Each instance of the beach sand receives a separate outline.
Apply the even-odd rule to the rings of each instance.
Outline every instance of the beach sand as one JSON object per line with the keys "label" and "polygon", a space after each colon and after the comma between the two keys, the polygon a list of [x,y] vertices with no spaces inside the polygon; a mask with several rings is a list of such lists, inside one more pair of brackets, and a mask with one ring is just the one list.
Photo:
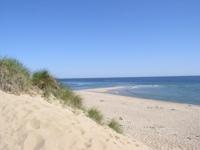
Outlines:
{"label": "beach sand", "polygon": [[106,88],[102,89],[94,89],[77,91],[84,99],[85,106],[90,107],[94,106],[100,109],[104,114],[107,120],[111,118],[116,118],[123,126],[125,134],[130,136],[135,139],[141,141],[153,149],[158,150],[200,150],[200,107],[198,106],[186,104],[182,104],[145,99],[114,95],[106,93],[110,88]]}
{"label": "beach sand", "polygon": [[49,103],[39,96],[32,96],[24,95],[18,96],[10,94],[5,93],[0,90],[0,150],[151,150],[149,148],[140,142],[116,133],[108,127],[99,125],[87,117],[82,111],[74,110],[70,108],[64,108],[57,104],[53,104]]}

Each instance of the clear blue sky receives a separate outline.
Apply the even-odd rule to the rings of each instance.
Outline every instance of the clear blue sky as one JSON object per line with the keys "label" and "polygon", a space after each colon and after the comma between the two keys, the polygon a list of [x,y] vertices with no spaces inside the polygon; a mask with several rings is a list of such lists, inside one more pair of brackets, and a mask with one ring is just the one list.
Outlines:
{"label": "clear blue sky", "polygon": [[17,58],[33,70],[47,68],[58,77],[92,77],[147,76],[187,75],[200,75],[200,0],[62,0],[0,0],[0,56],[9,56]]}

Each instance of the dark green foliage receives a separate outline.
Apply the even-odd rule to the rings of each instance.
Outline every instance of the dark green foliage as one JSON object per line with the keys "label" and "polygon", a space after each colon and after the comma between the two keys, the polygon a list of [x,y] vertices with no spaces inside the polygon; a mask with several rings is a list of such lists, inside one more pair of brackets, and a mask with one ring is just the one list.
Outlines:
{"label": "dark green foliage", "polygon": [[103,116],[99,110],[95,108],[92,108],[88,110],[88,116],[95,121],[100,124],[102,123],[103,117]]}
{"label": "dark green foliage", "polygon": [[15,59],[7,58],[0,58],[0,89],[4,91],[18,94],[22,92],[27,91],[30,87],[30,75],[28,69],[23,66],[20,62]]}
{"label": "dark green foliage", "polygon": [[112,119],[108,125],[108,126],[114,130],[118,133],[123,133],[121,126],[115,119]]}

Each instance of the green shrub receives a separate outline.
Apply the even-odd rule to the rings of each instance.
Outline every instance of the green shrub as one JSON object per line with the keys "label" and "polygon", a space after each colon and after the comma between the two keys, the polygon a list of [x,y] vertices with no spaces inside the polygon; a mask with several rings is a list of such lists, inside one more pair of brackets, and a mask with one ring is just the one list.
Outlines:
{"label": "green shrub", "polygon": [[30,75],[28,69],[21,64],[18,60],[9,58],[0,58],[0,89],[7,92],[15,93],[19,94],[19,93],[27,91],[30,87]]}
{"label": "green shrub", "polygon": [[103,117],[102,113],[97,109],[96,108],[92,108],[88,110],[88,116],[95,121],[100,124],[102,123]]}
{"label": "green shrub", "polygon": [[108,126],[114,130],[118,133],[123,133],[121,126],[115,119],[113,119],[109,122]]}
{"label": "green shrub", "polygon": [[68,88],[65,88],[63,87],[61,88],[56,92],[54,96],[60,99],[63,104],[69,105],[75,108],[82,108],[82,101],[81,97],[80,97],[73,92],[73,91]]}
{"label": "green shrub", "polygon": [[58,91],[60,87],[59,88],[59,83],[50,75],[48,71],[44,70],[36,72],[32,75],[32,84],[37,87],[43,91],[43,95],[46,97],[47,97],[51,94],[55,95],[54,94]]}

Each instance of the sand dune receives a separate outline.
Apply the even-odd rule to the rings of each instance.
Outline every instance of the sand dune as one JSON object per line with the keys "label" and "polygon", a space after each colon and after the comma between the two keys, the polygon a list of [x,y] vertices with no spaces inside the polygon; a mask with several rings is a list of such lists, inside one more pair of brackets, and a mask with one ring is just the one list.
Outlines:
{"label": "sand dune", "polygon": [[18,96],[5,93],[0,90],[0,150],[149,150],[149,148],[143,144],[137,141],[131,139],[122,135],[116,133],[112,130],[107,127],[98,125],[93,121],[88,118],[81,111],[72,112],[72,109],[65,109],[58,105],[51,104],[43,100],[40,96],[36,96],[32,97],[27,95]]}
{"label": "sand dune", "polygon": [[114,95],[106,93],[110,88],[106,88],[102,89],[94,89],[78,91],[78,92],[85,100],[85,105],[89,107],[96,106],[103,112],[108,119],[112,118],[116,118],[123,126],[125,134],[127,134],[137,140],[141,141],[152,148],[156,150],[200,150],[200,107],[194,105],[173,103],[160,101],[129,97]]}

